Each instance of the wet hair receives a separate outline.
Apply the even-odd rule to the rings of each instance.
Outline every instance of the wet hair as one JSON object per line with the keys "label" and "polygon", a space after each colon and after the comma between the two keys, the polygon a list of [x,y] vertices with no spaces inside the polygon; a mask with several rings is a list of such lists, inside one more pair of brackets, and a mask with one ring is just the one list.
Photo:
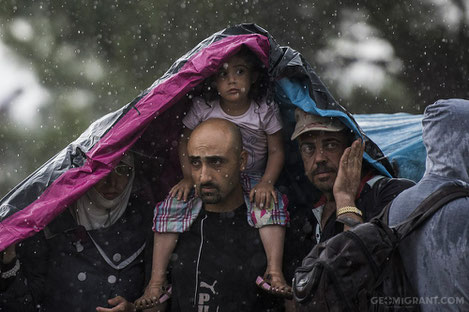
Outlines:
{"label": "wet hair", "polygon": [[346,128],[340,131],[342,133],[343,133],[347,140],[347,147],[351,146],[353,142],[357,139],[357,137],[354,131],[346,127]]}
{"label": "wet hair", "polygon": [[[272,84],[269,78],[266,67],[252,51],[248,47],[243,45],[239,51],[229,58],[236,56],[243,59],[249,65],[251,73],[258,73],[258,77],[255,83],[252,84],[248,96],[256,102],[259,103],[262,99],[266,99],[267,104],[271,103],[273,99],[273,95]],[[215,81],[216,73],[202,82],[202,90],[199,90],[207,103],[211,102],[219,97],[218,92],[215,86]]]}

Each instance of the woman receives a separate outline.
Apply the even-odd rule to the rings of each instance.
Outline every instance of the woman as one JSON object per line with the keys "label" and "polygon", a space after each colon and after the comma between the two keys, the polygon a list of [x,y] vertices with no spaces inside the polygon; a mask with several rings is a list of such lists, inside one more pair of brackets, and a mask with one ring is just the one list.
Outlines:
{"label": "woman", "polygon": [[144,288],[147,267],[151,260],[152,235],[151,230],[152,208],[149,202],[140,199],[132,193],[135,177],[134,160],[131,154],[126,154],[112,172],[95,185],[73,205],[67,209],[52,222],[41,232],[15,247],[8,247],[2,259],[0,305],[0,310],[15,311],[118,311],[134,310],[132,302],[140,296]]}

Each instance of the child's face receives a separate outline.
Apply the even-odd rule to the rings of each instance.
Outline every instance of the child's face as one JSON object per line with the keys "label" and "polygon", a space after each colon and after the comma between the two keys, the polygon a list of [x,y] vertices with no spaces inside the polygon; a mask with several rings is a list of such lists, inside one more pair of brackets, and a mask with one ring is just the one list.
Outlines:
{"label": "child's face", "polygon": [[219,96],[226,102],[242,102],[248,99],[248,94],[252,84],[257,80],[257,75],[253,74],[249,64],[244,59],[237,56],[234,56],[226,62],[223,65],[216,75],[216,86]]}

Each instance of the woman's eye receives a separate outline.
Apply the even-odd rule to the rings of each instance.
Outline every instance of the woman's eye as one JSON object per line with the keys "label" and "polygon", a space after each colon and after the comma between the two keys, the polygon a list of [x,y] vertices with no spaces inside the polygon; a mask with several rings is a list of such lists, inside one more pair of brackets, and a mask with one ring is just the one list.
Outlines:
{"label": "woman's eye", "polygon": [[245,73],[245,70],[243,69],[239,69],[235,72],[239,75],[241,75]]}
{"label": "woman's eye", "polygon": [[227,73],[224,71],[218,73],[218,77],[222,78],[226,77]]}
{"label": "woman's eye", "polygon": [[119,176],[125,176],[129,177],[132,173],[133,169],[133,167],[126,165],[117,165],[113,170],[113,172]]}

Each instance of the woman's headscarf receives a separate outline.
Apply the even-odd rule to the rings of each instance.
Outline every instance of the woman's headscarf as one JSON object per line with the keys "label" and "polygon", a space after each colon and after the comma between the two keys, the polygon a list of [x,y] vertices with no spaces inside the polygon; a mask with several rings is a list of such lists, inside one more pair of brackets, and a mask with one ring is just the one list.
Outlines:
{"label": "woman's headscarf", "polygon": [[[84,226],[87,231],[92,230],[106,228],[113,224],[122,216],[126,209],[132,189],[135,173],[133,169],[125,188],[119,196],[111,200],[105,198],[93,187],[76,202],[75,216],[78,224]],[[134,160],[132,155],[127,152],[120,161],[134,168]]]}

